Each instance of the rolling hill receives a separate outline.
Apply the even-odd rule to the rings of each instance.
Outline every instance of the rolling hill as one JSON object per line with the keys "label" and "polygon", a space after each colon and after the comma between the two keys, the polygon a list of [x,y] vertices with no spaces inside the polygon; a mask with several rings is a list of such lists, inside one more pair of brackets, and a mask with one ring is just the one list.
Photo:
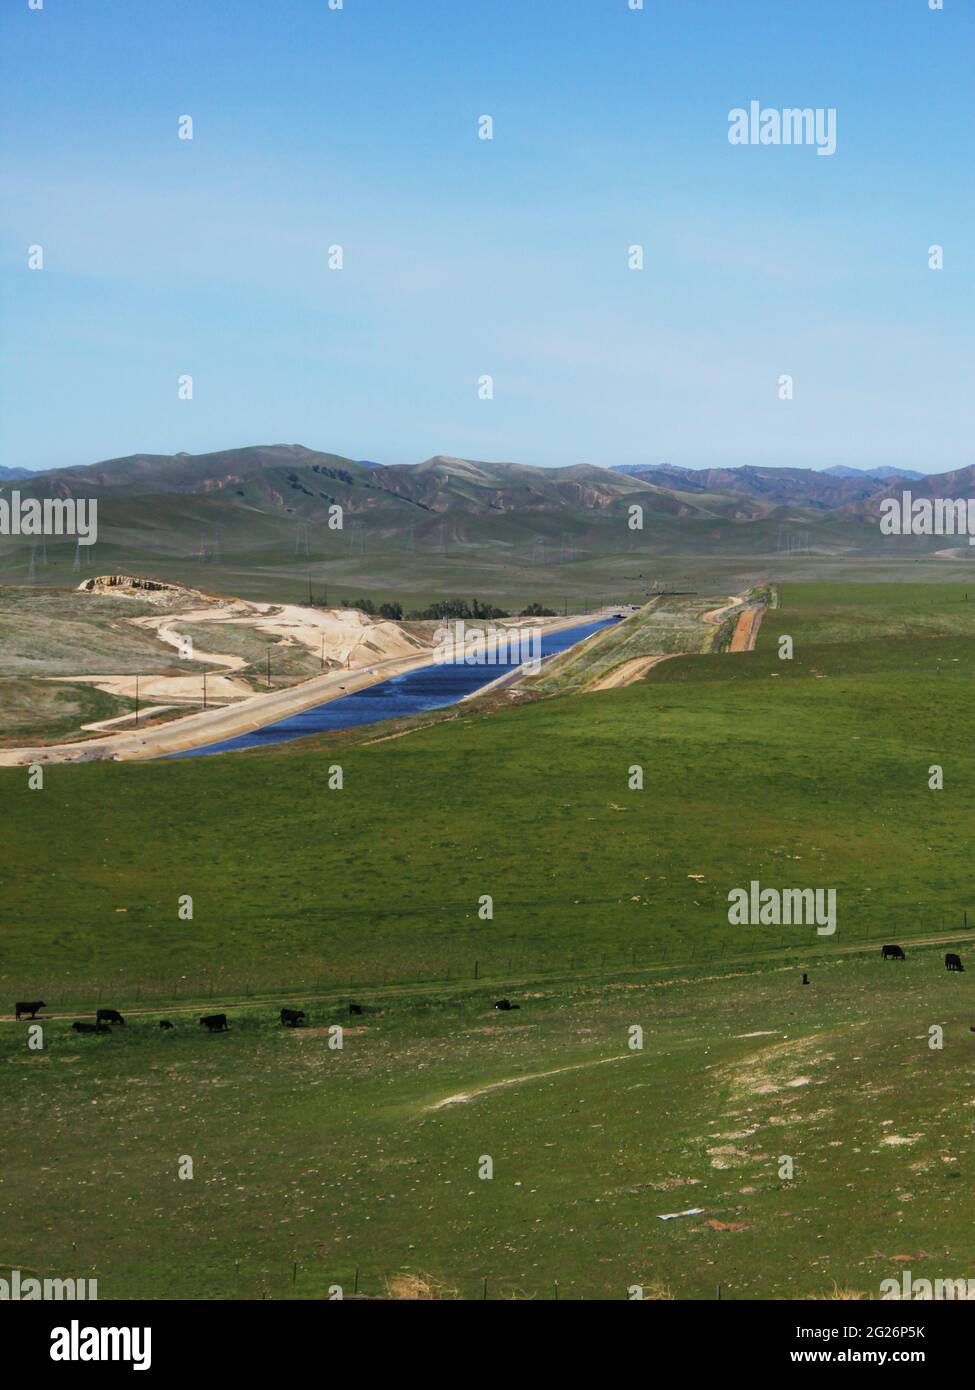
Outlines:
{"label": "rolling hill", "polygon": [[[627,474],[659,486],[711,492],[740,492],[769,502],[794,503],[820,511],[828,511],[872,496],[887,486],[890,479],[902,476],[891,471],[886,480],[878,475],[851,469],[822,471],[796,468],[772,468],[745,466],[731,469],[689,470],[667,464],[656,467],[627,467]],[[911,472],[910,477],[921,478],[921,474]]]}
{"label": "rolling hill", "polygon": [[[937,539],[899,538],[896,548],[886,543],[876,524],[880,500],[898,483],[866,475],[788,468],[685,469],[674,465],[602,467],[582,464],[553,468],[436,455],[418,464],[390,465],[360,461],[296,444],[274,444],[191,455],[140,454],[0,481],[0,496],[87,497],[98,501],[98,544],[87,554],[69,538],[6,538],[0,550],[0,581],[66,586],[93,572],[145,573],[254,598],[313,598],[316,586],[341,585],[348,602],[360,594],[421,604],[446,593],[463,592],[512,601],[574,602],[611,591],[619,598],[640,599],[653,581],[669,585],[749,582],[787,561],[791,575],[800,556],[806,575],[868,558],[894,568],[923,561],[943,568]],[[909,479],[916,495],[972,495],[975,468]],[[341,529],[333,526],[336,505],[342,509]],[[638,505],[642,527],[630,525]]]}

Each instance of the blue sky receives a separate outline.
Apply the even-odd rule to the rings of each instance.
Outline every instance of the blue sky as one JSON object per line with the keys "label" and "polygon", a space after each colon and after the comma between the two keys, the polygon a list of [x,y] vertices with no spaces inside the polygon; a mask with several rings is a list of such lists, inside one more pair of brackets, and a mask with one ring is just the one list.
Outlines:
{"label": "blue sky", "polygon": [[[890,465],[940,471],[973,463],[973,236],[971,75],[975,18],[964,0],[932,13],[926,0],[652,0],[636,12],[623,0],[351,0],[335,12],[322,0],[50,0],[6,0],[2,22],[3,185],[0,464],[51,468],[137,452],[205,451],[254,443],[294,442],[354,457],[403,464],[438,453],[539,464]],[[807,147],[729,145],[728,111],[754,100],[767,107],[836,107],[838,151],[828,158]],[[27,246],[44,246],[44,270],[27,270]],[[627,248],[645,246],[645,270],[627,269]],[[928,270],[928,246],[944,245],[945,270]],[[328,246],[343,245],[345,269],[328,271]],[[494,117],[494,141],[476,139],[480,115]],[[179,375],[193,375],[194,400],[177,399]],[[177,140],[178,117],[193,116],[194,140]],[[494,377],[494,400],[477,399],[480,375]],[[779,375],[794,377],[794,400],[778,399]]]}

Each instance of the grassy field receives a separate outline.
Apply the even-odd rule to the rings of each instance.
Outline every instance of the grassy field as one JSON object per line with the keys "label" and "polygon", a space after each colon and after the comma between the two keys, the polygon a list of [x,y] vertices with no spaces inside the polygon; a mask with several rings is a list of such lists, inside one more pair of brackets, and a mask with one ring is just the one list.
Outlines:
{"label": "grassy field", "polygon": [[[967,740],[975,662],[975,607],[956,590],[921,587],[903,594],[867,589],[784,590],[764,623],[755,653],[683,656],[656,667],[645,682],[623,690],[541,701],[488,716],[474,712],[399,739],[368,744],[332,738],[214,759],[46,769],[44,790],[29,790],[25,769],[4,770],[4,842],[14,862],[38,867],[6,883],[0,988],[87,1003],[105,993],[164,1000],[219,991],[467,977],[475,965],[494,976],[587,966],[718,960],[729,947],[727,893],[756,879],[775,885],[837,888],[840,943],[941,929],[974,917],[968,835],[975,811],[975,757]],[[736,928],[735,947],[767,950],[770,928]],[[787,632],[796,641],[793,661],[778,660],[778,637]],[[944,765],[945,790],[928,789],[928,767]],[[644,791],[627,790],[632,765],[644,767]],[[328,790],[329,768],[340,760],[344,789]],[[193,920],[178,918],[178,899],[193,896]],[[479,899],[494,898],[493,921],[478,918]],[[774,945],[795,945],[795,930],[781,929]],[[37,846],[51,846],[51,862],[38,865]],[[887,635],[893,612],[906,635]]]}
{"label": "grassy field", "polygon": [[[808,989],[795,970],[753,967],[711,975],[528,983],[511,991],[521,1009],[499,1016],[485,987],[363,995],[366,1011],[333,1051],[326,1028],[348,1022],[344,999],[307,1005],[306,1030],[281,1029],[271,1005],[232,1009],[229,1033],[207,1036],[192,1014],[173,1013],[174,1031],[160,1034],[154,1016],[134,1015],[110,1037],[78,1038],[62,1021],[47,1024],[44,1052],[26,1050],[26,1024],[0,1030],[4,1091],[2,1260],[26,1270],[98,1277],[100,1297],[325,1297],[332,1285],[373,1295],[419,1286],[466,1299],[489,1298],[560,1297],[624,1299],[636,1283],[650,1296],[747,1298],[824,1296],[839,1288],[877,1298],[880,1281],[909,1268],[916,1277],[965,1277],[975,1255],[970,1196],[973,975],[947,976],[934,948],[883,965],[877,953],[811,966]],[[930,1026],[944,1027],[943,1050],[928,1047]],[[642,1051],[628,1047],[633,1025],[644,1028]],[[184,1156],[193,1159],[192,1180],[177,1177]],[[703,1211],[670,1222],[658,1217],[690,1208]],[[493,1178],[478,1177],[485,1155],[493,1161]],[[44,1135],[26,1140],[42,1111]]]}
{"label": "grassy field", "polygon": [[[870,1295],[909,1258],[914,1275],[966,1276],[975,1248],[966,1189],[975,959],[965,923],[975,924],[969,829],[975,821],[975,761],[970,742],[975,606],[958,586],[786,586],[765,618],[755,653],[678,656],[630,688],[469,713],[398,739],[325,738],[217,759],[47,768],[43,791],[28,791],[26,769],[1,770],[5,851],[0,987],[14,998],[44,998],[54,1014],[43,1053],[26,1050],[26,1025],[0,1024],[0,1098],[12,1119],[0,1140],[2,1260],[60,1273],[98,1271],[103,1296],[321,1296],[332,1281],[380,1294],[389,1280],[423,1275],[449,1295],[552,1297],[624,1297],[631,1283],[659,1284],[678,1297],[798,1297],[848,1286]],[[728,926],[727,893],[755,878],[765,886],[836,888],[839,930]],[[110,1038],[79,1038],[66,1028],[72,1012],[101,1002],[139,1011]],[[911,940],[955,935],[969,972],[947,976],[940,945],[911,946]],[[319,1029],[347,1019],[350,996],[368,1007],[338,1053]],[[276,1008],[308,999],[309,1029],[278,1030]],[[217,1006],[232,1013],[231,1033],[209,1037],[194,1021]],[[903,941],[908,962],[880,964],[883,940]],[[194,1180],[176,1179],[179,1155],[195,1157]],[[504,993],[523,1007],[504,1017],[490,1007]],[[646,1029],[642,1053],[627,1048],[630,1025]],[[695,1206],[704,1214],[661,1223],[658,1215]],[[944,766],[944,791],[927,787],[932,763]],[[796,1158],[795,1180],[778,1177],[781,1155]],[[344,789],[328,790],[329,767],[342,763]],[[942,1052],[926,1045],[933,1024],[946,1028]],[[476,1177],[481,1155],[494,1157],[495,1178]],[[632,765],[644,767],[644,790],[627,789]],[[42,1106],[44,1137],[22,1139]],[[193,920],[178,917],[181,894],[193,895]],[[481,895],[493,896],[493,921],[478,918]],[[180,1025],[166,1036],[154,1024],[161,1011]],[[793,660],[778,659],[782,636],[794,638]],[[457,1092],[472,1099],[430,1109]]]}
{"label": "grassy field", "polygon": [[84,579],[104,572],[153,576],[213,593],[271,602],[307,603],[310,586],[316,604],[340,606],[364,595],[377,603],[399,601],[407,612],[450,596],[477,596],[516,612],[534,600],[560,611],[590,611],[603,601],[646,602],[654,587],[733,594],[757,582],[792,583],[849,582],[975,584],[970,557],[955,561],[932,553],[937,540],[901,537],[893,549],[876,530],[833,514],[824,521],[812,514],[798,526],[815,532],[815,550],[784,551],[784,535],[794,529],[773,518],[744,525],[725,517],[710,523],[693,518],[647,516],[647,531],[634,534],[612,521],[580,534],[566,533],[558,516],[529,513],[512,523],[513,513],[495,516],[479,538],[461,541],[448,532],[442,543],[439,525],[413,546],[407,536],[380,535],[355,518],[345,533],[312,524],[306,543],[296,535],[295,517],[276,518],[249,508],[230,518],[219,497],[162,496],[101,505],[98,545],[82,549],[78,571],[74,543],[53,537],[30,565],[31,545],[9,540],[0,551],[0,585],[73,588]]}

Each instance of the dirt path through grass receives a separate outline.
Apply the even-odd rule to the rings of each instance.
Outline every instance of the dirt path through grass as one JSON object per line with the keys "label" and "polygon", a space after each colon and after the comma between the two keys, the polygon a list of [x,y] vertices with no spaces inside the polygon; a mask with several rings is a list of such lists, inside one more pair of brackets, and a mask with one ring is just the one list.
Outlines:
{"label": "dirt path through grass", "polygon": [[682,654],[677,652],[630,659],[601,677],[586,689],[586,693],[590,693],[629,686],[639,680],[656,665]]}
{"label": "dirt path through grass", "polygon": [[640,1055],[634,1051],[607,1058],[602,1058],[568,1065],[541,1072],[510,1077],[473,1088],[469,1091],[454,1094],[425,1107],[426,1111],[437,1111],[452,1105],[466,1103],[482,1095],[507,1087],[544,1079],[560,1074],[622,1061]]}
{"label": "dirt path through grass", "polygon": [[740,614],[728,649],[730,653],[749,651],[753,651],[764,614],[764,606],[751,609],[747,609]]}

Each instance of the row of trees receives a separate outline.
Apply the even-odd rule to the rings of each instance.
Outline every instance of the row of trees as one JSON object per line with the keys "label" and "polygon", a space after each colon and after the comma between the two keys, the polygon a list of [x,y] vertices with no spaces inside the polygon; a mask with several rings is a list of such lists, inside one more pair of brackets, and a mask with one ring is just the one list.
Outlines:
{"label": "row of trees", "polygon": [[[473,598],[469,604],[465,599],[453,598],[438,601],[424,609],[409,611],[405,616],[409,620],[463,619],[468,620],[499,619],[513,616],[510,612]],[[400,603],[383,603],[376,606],[370,598],[360,597],[348,603],[339,605],[358,609],[368,615],[399,622],[404,618],[404,611]],[[556,616],[555,610],[547,608],[536,602],[531,602],[518,616],[527,617]]]}
{"label": "row of trees", "polygon": [[377,607],[370,598],[361,597],[354,600],[347,601],[339,600],[339,607],[345,607],[357,609],[371,616],[377,616],[381,618],[397,621],[403,619],[403,609],[399,603],[383,603]]}

